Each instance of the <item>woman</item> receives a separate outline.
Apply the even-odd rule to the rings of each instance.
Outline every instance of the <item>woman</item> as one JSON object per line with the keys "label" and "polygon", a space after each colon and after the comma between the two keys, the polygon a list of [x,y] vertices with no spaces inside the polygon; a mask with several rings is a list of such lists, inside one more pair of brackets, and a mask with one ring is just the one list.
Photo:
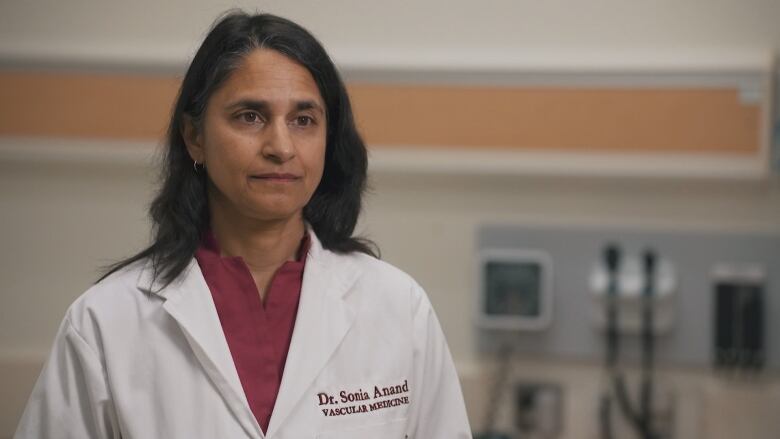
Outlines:
{"label": "woman", "polygon": [[355,129],[346,90],[325,50],[308,32],[292,22],[275,16],[232,13],[219,21],[206,38],[186,73],[170,124],[163,185],[151,208],[154,241],[146,250],[118,264],[69,308],[18,428],[15,438],[340,438],[467,438],[470,434],[458,380],[443,334],[423,290],[407,275],[373,257],[368,242],[351,237],[360,209],[366,176],[366,149]]}

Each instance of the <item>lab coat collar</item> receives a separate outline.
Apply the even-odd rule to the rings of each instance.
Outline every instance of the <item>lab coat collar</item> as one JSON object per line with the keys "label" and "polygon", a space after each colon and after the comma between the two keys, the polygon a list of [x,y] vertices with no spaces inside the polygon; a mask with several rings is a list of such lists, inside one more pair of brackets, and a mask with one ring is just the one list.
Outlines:
{"label": "lab coat collar", "polygon": [[260,428],[247,402],[209,290],[199,266],[194,259],[175,281],[163,287],[161,283],[152,281],[153,273],[151,266],[146,266],[139,277],[138,288],[146,292],[164,298],[163,308],[178,324],[195,357],[208,376],[239,423],[251,438],[263,438]]}
{"label": "lab coat collar", "polygon": [[[307,392],[316,378],[327,363],[354,322],[356,315],[355,303],[347,300],[347,296],[358,277],[358,270],[352,257],[345,255],[338,255],[324,249],[311,229],[312,243],[307,259],[304,273],[298,312],[279,392],[270,421],[267,435],[272,438],[282,427],[297,406],[306,395],[314,399],[314,393]],[[316,403],[313,399],[309,403]]]}
{"label": "lab coat collar", "polygon": [[[170,284],[166,285],[163,280],[155,276],[153,265],[149,259],[139,263],[142,265],[137,282],[137,288],[146,293],[157,295],[164,298],[181,289],[181,283],[187,278],[194,267],[199,267],[195,258],[193,257],[188,265],[177,278],[173,280]],[[307,235],[311,242],[306,242],[305,245],[309,246],[309,253],[311,253],[316,242],[318,249],[318,253],[321,254],[323,249],[312,228],[307,222],[306,225]],[[198,274],[203,275],[198,268]]]}
{"label": "lab coat collar", "polygon": [[[298,312],[280,388],[266,437],[273,437],[281,428],[332,355],[354,321],[356,310],[345,298],[357,278],[358,270],[350,256],[334,254],[324,248],[310,227],[311,246],[306,260]],[[153,270],[148,264],[141,271],[137,287],[145,292],[157,295],[165,299],[163,307],[178,323],[196,357],[246,432],[252,437],[261,438],[263,434],[247,402],[208,287],[194,257],[180,277],[166,287],[153,279]]]}

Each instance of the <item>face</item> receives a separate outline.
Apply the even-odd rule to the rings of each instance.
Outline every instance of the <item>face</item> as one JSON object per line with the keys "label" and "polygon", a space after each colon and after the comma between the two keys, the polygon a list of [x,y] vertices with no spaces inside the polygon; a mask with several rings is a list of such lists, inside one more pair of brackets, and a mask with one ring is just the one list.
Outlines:
{"label": "face", "polygon": [[326,138],[326,120],[325,105],[313,78],[306,68],[274,50],[258,49],[246,56],[243,62],[212,95],[207,105],[201,126],[196,128],[189,123],[185,124],[184,136],[191,158],[204,166],[209,179],[209,200],[211,209],[221,209],[223,213],[240,215],[254,220],[273,221],[302,218],[302,209],[308,202],[318,185],[323,173]]}

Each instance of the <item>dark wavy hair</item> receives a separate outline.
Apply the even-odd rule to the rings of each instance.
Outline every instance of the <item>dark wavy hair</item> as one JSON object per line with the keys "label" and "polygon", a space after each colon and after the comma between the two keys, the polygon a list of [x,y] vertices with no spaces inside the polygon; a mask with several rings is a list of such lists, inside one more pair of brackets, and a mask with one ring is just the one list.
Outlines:
{"label": "dark wavy hair", "polygon": [[318,40],[305,29],[289,20],[269,14],[250,15],[241,11],[230,11],[215,23],[191,62],[182,83],[167,132],[167,148],[163,160],[161,188],[150,206],[149,213],[153,223],[153,242],[145,249],[133,256],[109,266],[101,279],[134,262],[149,258],[152,264],[155,279],[166,285],[176,279],[189,264],[200,242],[202,234],[209,226],[206,172],[195,172],[182,135],[185,117],[190,117],[196,127],[200,127],[210,97],[254,49],[271,49],[304,66],[314,78],[326,107],[327,132],[324,170],[322,178],[312,197],[303,210],[303,218],[310,224],[325,249],[340,253],[361,252],[377,257],[378,250],[374,242],[352,236],[359,215],[367,177],[367,153],[365,145],[356,129],[346,89],[333,63]]}

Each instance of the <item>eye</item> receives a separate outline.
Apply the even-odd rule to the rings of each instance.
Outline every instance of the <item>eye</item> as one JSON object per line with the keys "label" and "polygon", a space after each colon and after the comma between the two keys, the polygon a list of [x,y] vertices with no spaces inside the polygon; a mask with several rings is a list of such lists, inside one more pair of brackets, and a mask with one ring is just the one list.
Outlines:
{"label": "eye", "polygon": [[311,117],[306,115],[300,115],[295,118],[295,124],[299,126],[304,127],[314,124],[315,120]]}
{"label": "eye", "polygon": [[261,119],[259,114],[255,112],[248,111],[246,112],[240,113],[238,116],[239,120],[246,123],[252,124],[256,123],[261,122]]}

